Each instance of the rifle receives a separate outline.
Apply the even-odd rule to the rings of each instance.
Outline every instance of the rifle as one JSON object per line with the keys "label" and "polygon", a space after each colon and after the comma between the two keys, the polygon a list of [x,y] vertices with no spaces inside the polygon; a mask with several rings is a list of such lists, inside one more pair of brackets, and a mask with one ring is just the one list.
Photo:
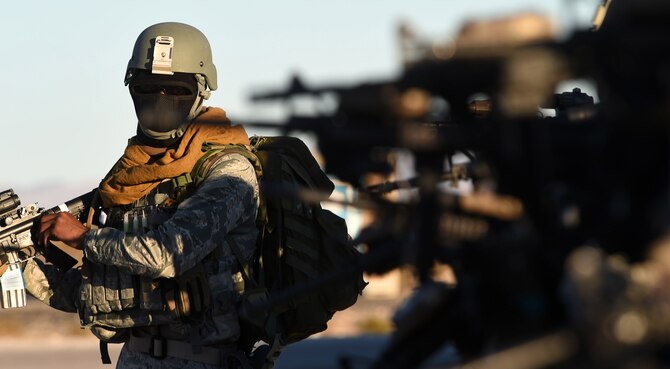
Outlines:
{"label": "rifle", "polygon": [[35,227],[38,226],[40,217],[44,214],[51,214],[66,211],[70,213],[81,221],[93,200],[94,190],[50,209],[41,208],[35,203],[21,207],[21,201],[11,188],[0,193],[0,265],[7,265],[7,269],[0,279],[0,284],[2,288],[2,308],[17,308],[26,306],[26,297],[22,274],[22,263],[41,254],[47,261],[53,264],[60,270],[67,270],[75,266],[78,261],[53,244],[46,247],[40,246],[35,238]]}

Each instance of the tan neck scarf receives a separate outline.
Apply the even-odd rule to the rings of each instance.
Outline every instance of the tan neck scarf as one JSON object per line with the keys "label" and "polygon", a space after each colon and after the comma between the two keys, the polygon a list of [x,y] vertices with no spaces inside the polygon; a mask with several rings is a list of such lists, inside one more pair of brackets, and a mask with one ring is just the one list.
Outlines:
{"label": "tan neck scarf", "polygon": [[224,109],[211,108],[203,108],[203,112],[188,126],[177,148],[170,149],[158,156],[151,156],[143,150],[136,137],[130,139],[123,156],[119,159],[108,176],[99,184],[100,194],[105,208],[129,204],[141,198],[147,194],[165,179],[176,177],[191,171],[195,164],[205,154],[201,149],[204,142],[220,144],[249,144],[249,140],[246,132],[242,126],[231,126]]}

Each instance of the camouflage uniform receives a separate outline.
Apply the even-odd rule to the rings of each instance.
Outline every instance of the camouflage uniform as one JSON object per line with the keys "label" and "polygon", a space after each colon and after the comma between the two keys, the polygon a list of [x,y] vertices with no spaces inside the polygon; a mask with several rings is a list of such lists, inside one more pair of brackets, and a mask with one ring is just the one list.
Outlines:
{"label": "camouflage uniform", "polygon": [[[96,325],[95,315],[120,311],[163,310],[159,315],[131,315],[120,321],[112,321],[116,327],[132,327],[133,336],[159,336],[173,340],[188,342],[194,328],[202,344],[208,346],[233,345],[239,336],[239,325],[235,304],[237,297],[234,287],[238,262],[227,245],[226,237],[232,238],[249,261],[252,257],[257,236],[256,219],[259,197],[256,175],[250,162],[238,153],[228,153],[218,157],[202,183],[191,196],[182,201],[163,223],[144,232],[132,233],[109,227],[89,231],[84,238],[84,252],[90,268],[95,272],[92,278],[76,270],[60,273],[37,260],[29,262],[24,271],[28,291],[37,298],[55,308],[66,311],[79,311],[84,325]],[[203,266],[210,292],[211,307],[195,326],[165,314],[163,306],[150,306],[153,300],[138,298],[138,292],[125,288],[133,285],[123,282],[139,278],[144,281],[177,277],[197,266]],[[119,358],[117,368],[212,368],[216,366],[170,357],[158,360],[144,353],[132,352],[126,344]],[[129,329],[120,329],[114,337],[98,333],[99,337],[122,341],[128,339]]]}

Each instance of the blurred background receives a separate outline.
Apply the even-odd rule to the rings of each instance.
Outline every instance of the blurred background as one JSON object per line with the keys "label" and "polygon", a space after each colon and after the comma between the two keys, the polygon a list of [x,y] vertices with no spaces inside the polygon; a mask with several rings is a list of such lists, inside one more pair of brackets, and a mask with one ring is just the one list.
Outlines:
{"label": "blurred background", "polygon": [[[539,32],[548,38],[563,39],[574,29],[589,27],[598,0],[498,0],[476,1],[415,0],[411,1],[385,0],[322,2],[295,0],[276,2],[175,1],[147,2],[92,2],[84,0],[55,2],[21,1],[3,5],[0,22],[3,39],[0,64],[6,86],[0,90],[2,154],[0,189],[13,188],[25,204],[36,202],[47,208],[92,189],[122,153],[128,138],[134,135],[136,124],[134,109],[122,78],[136,37],[148,25],[169,20],[187,23],[199,28],[210,39],[218,72],[219,88],[205,104],[223,107],[236,124],[256,120],[281,122],[287,115],[287,107],[279,103],[252,103],[248,97],[260,91],[285,88],[297,74],[306,85],[351,85],[363,80],[384,80],[396,77],[413,57],[413,45],[424,45],[438,57],[469,35],[476,34],[476,21],[505,19],[522,14],[530,33]],[[48,364],[52,368],[73,368],[72,363],[53,360],[57,352],[79,353],[86,368],[98,366],[97,345],[91,334],[79,328],[76,316],[55,313],[33,300],[27,309],[0,312],[0,356],[5,358],[0,367],[31,368]],[[412,287],[412,279],[398,271],[372,279],[362,299],[353,308],[337,314],[322,338],[336,338],[388,333],[392,328],[390,316]],[[333,210],[346,217],[353,234],[365,223],[365,214],[342,207]],[[341,183],[334,195],[346,199],[354,198],[351,187]],[[249,134],[271,135],[274,130],[247,128]],[[586,81],[571,83],[594,95]],[[313,149],[314,137],[302,136]],[[46,359],[40,363],[38,350]],[[36,362],[24,361],[31,355]]]}
{"label": "blurred background", "polygon": [[[451,42],[466,21],[504,17],[523,12],[533,12],[548,17],[555,36],[562,37],[575,27],[589,24],[597,0],[493,0],[468,2],[431,0],[403,1],[381,0],[314,3],[306,0],[259,3],[235,3],[203,0],[196,6],[189,2],[168,0],[159,2],[137,2],[123,1],[101,4],[85,1],[46,2],[26,1],[5,4],[0,19],[0,30],[4,36],[0,66],[6,83],[0,94],[3,111],[0,127],[4,139],[0,153],[4,156],[0,187],[13,187],[25,203],[38,201],[42,206],[50,206],[96,186],[101,178],[122,153],[128,138],[135,134],[136,122],[132,102],[123,81],[126,66],[136,37],[148,25],[165,21],[177,21],[195,25],[209,38],[218,70],[219,89],[206,104],[223,107],[236,122],[243,123],[247,119],[281,120],[285,113],[280,104],[252,104],[248,98],[255,91],[286,86],[293,75],[299,74],[305,83],[317,85],[392,78],[401,71],[403,56],[398,29],[404,24],[426,42]],[[249,134],[266,133],[249,128]]]}

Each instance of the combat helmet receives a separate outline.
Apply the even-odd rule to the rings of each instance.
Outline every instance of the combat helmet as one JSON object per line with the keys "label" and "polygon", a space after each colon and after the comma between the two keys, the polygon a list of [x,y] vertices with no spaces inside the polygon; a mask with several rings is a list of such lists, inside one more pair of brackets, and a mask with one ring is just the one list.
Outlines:
{"label": "combat helmet", "polygon": [[[174,22],[166,22],[152,25],[142,31],[135,42],[132,54],[127,66],[124,81],[130,88],[142,132],[152,139],[161,140],[173,139],[182,135],[189,122],[198,115],[202,106],[202,100],[210,97],[210,91],[217,90],[217,72],[212,60],[212,54],[209,42],[204,34],[196,28],[186,24]],[[188,105],[181,108],[185,116],[181,117],[174,127],[165,127],[155,128],[156,124],[143,124],[143,116],[142,109],[146,110],[147,105],[153,102],[134,93],[132,86],[135,81],[139,80],[141,75],[150,79],[159,80],[193,82],[197,91],[193,91],[193,104],[182,97],[175,104]]]}

